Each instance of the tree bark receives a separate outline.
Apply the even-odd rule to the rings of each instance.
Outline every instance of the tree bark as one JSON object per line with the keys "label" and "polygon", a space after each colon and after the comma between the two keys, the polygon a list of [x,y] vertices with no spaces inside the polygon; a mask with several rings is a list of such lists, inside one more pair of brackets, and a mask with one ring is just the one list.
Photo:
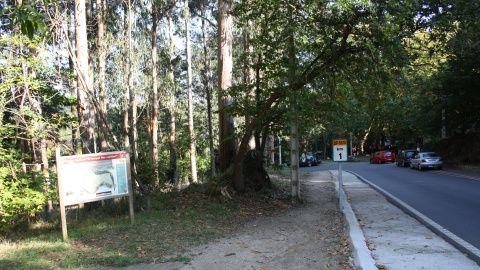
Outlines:
{"label": "tree bark", "polygon": [[[72,147],[74,155],[78,155],[78,127],[73,124],[72,127]],[[64,29],[66,30],[70,29],[69,33],[66,36],[65,40],[68,42],[69,38],[74,41],[75,37],[74,35],[75,31],[75,23],[70,20],[70,27]],[[75,80],[70,78],[70,94],[72,97],[76,97],[78,88],[75,84]],[[79,115],[79,106],[71,105],[71,112],[74,117],[78,119],[78,122],[80,122]],[[69,68],[71,73],[74,74],[75,68],[73,59],[69,56]],[[69,7],[72,11],[74,8],[74,3],[70,2]]]}
{"label": "tree bark", "polygon": [[[233,10],[233,0],[219,0],[218,3],[219,8],[218,23],[218,72],[219,88],[222,90],[226,90],[232,86],[233,52],[233,17],[230,12]],[[234,119],[232,115],[224,111],[228,107],[232,105],[232,97],[228,95],[219,94],[218,98],[219,120],[219,166],[220,172],[224,172],[233,164],[236,151],[236,142],[234,136]]]}
{"label": "tree bark", "polygon": [[128,55],[129,61],[128,83],[130,102],[130,107],[129,105],[130,112],[129,116],[130,132],[130,137],[131,153],[133,156],[134,170],[137,175],[140,168],[139,165],[137,145],[138,138],[137,123],[137,110],[136,93],[133,80],[135,76],[135,56],[133,55],[132,34],[132,23],[131,23],[134,12],[131,5],[130,0],[128,4],[129,4],[128,37]]}
{"label": "tree bark", "polygon": [[[291,144],[291,154],[290,152],[291,160],[291,196],[294,197],[300,198],[300,189],[299,172],[298,167],[299,165],[298,160],[299,156],[298,133],[298,123],[296,115],[296,110],[294,102],[291,102],[292,113],[291,124],[290,136]],[[294,36],[292,31],[288,37],[289,47],[288,45],[289,65],[289,83],[292,93],[296,90],[294,83],[295,81],[295,51]],[[291,18],[293,21],[293,14],[292,7],[289,7]]]}
{"label": "tree bark", "polygon": [[[79,118],[81,119],[80,130],[83,150],[82,150],[83,154],[91,153],[95,153],[94,144],[94,124],[93,109],[85,88],[90,84],[88,61],[88,43],[87,38],[86,23],[85,0],[75,0],[75,20],[77,56],[79,77],[77,81],[78,91],[77,91],[80,110]],[[84,78],[86,85],[83,84],[81,80],[81,76]]]}
{"label": "tree bark", "polygon": [[169,149],[170,161],[168,176],[172,181],[176,181],[177,177],[176,154],[175,137],[176,139],[175,114],[175,85],[173,67],[174,50],[173,37],[173,23],[172,19],[173,13],[173,9],[168,13],[169,37],[169,64],[168,77],[170,89],[170,102],[168,110],[169,111],[170,123]]}
{"label": "tree bark", "polygon": [[158,91],[157,87],[158,83],[157,78],[157,47],[156,43],[157,39],[157,6],[153,0],[152,11],[152,18],[153,22],[152,29],[152,49],[151,53],[152,63],[152,101],[151,124],[151,139],[150,137],[151,145],[151,153],[152,161],[154,168],[154,176],[155,186],[157,189],[160,185],[159,181],[158,168],[158,147],[157,143],[158,129]]}
{"label": "tree bark", "polygon": [[206,27],[205,18],[205,0],[200,3],[201,7],[202,25],[202,34],[204,54],[204,62],[205,72],[204,70],[206,92],[207,106],[208,129],[209,135],[209,140],[211,171],[212,176],[216,174],[216,167],[214,145],[213,129],[212,120],[212,116],[211,93],[211,83],[210,64],[207,47]]}
{"label": "tree bark", "polygon": [[[129,134],[129,116],[128,109],[129,89],[128,85],[129,79],[129,71],[128,56],[123,63],[125,63],[124,72],[124,82],[126,85],[123,100],[123,117],[124,139],[124,144],[125,148],[130,149]],[[130,2],[126,3],[124,1],[124,22],[125,32],[126,46],[128,47],[130,43],[129,38],[130,40],[130,27],[129,10]]]}
{"label": "tree bark", "polygon": [[[105,18],[106,0],[96,0],[97,16],[98,45],[98,81],[100,111],[107,117],[107,106],[105,81],[106,61],[106,48],[104,40]],[[100,147],[101,151],[108,151],[110,147],[107,140],[108,136],[108,131],[106,125],[101,121],[99,121],[99,131]]]}
{"label": "tree bark", "polygon": [[[245,95],[247,105],[253,103],[252,97],[255,97],[255,90],[252,85],[254,78],[254,71],[252,65],[251,56],[253,52],[253,47],[250,43],[250,38],[249,27],[245,27],[243,35],[244,41],[244,53],[248,54],[247,62],[244,68],[244,84],[248,86],[247,94]],[[256,147],[255,140],[253,136],[249,139],[249,149],[255,149]],[[245,124],[247,125],[254,120],[252,115],[245,115]],[[248,25],[252,24],[249,21]]]}
{"label": "tree bark", "polygon": [[[253,133],[256,128],[256,124],[262,125],[260,123],[250,122],[246,127],[246,129],[241,141],[240,142],[239,150],[236,155],[234,162],[233,185],[236,191],[241,192],[245,191],[246,187],[245,182],[243,175],[244,161],[247,151],[250,139]],[[259,112],[255,116],[255,118],[260,118],[268,112],[271,108],[273,104],[277,101],[280,96],[279,94],[274,94],[263,103]]]}
{"label": "tree bark", "polygon": [[186,35],[187,64],[188,96],[188,122],[190,142],[190,153],[191,171],[192,183],[198,183],[197,175],[196,158],[196,140],[194,131],[193,114],[192,91],[192,82],[191,59],[190,31],[190,14],[188,4],[188,0],[185,0],[185,11]]}

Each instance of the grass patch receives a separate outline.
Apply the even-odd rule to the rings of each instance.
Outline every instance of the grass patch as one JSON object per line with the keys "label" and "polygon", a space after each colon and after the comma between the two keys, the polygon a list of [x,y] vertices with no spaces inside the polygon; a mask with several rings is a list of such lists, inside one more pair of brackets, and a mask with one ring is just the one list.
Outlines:
{"label": "grass patch", "polygon": [[68,242],[63,242],[58,211],[54,212],[48,221],[24,224],[5,233],[0,233],[0,269],[63,269],[130,265],[140,263],[156,263],[170,261],[190,262],[190,258],[187,252],[190,248],[227,236],[237,227],[252,219],[269,215],[279,215],[299,202],[287,199],[290,191],[289,173],[288,168],[279,173],[270,173],[273,185],[271,190],[256,193],[242,194],[231,193],[232,199],[222,197],[220,192],[213,192],[211,184],[208,189],[198,184],[181,192],[167,193],[152,197],[135,195],[135,224],[131,225],[127,198],[105,201],[103,206],[99,203],[86,204],[82,210],[74,205],[67,210]]}

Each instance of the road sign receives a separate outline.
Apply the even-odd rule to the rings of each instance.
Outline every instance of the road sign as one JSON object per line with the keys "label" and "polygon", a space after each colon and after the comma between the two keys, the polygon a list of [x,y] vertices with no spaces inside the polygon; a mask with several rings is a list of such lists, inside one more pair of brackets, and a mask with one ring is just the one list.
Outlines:
{"label": "road sign", "polygon": [[344,162],[348,161],[347,146],[347,140],[345,139],[336,139],[334,140],[333,141],[333,161],[336,162]]}

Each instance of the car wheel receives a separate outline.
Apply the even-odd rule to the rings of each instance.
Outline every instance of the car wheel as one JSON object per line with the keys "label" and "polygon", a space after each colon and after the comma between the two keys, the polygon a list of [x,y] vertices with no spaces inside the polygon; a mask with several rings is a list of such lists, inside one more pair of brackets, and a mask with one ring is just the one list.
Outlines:
{"label": "car wheel", "polygon": [[378,164],[381,164],[382,162],[380,158],[379,157]]}
{"label": "car wheel", "polygon": [[418,170],[421,171],[424,169],[422,167],[419,163],[418,168]]}
{"label": "car wheel", "polygon": [[308,167],[311,167],[312,166],[311,162],[308,162]]}
{"label": "car wheel", "polygon": [[439,166],[438,169],[441,170],[442,170],[442,166]]}

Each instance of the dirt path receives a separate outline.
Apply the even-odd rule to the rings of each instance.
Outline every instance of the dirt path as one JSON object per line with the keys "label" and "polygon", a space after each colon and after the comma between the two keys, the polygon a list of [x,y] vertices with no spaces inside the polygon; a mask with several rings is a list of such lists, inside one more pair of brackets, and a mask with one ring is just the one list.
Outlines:
{"label": "dirt path", "polygon": [[346,244],[342,213],[338,211],[338,199],[335,189],[332,175],[328,172],[316,172],[302,177],[302,197],[306,203],[287,212],[283,215],[278,217],[265,217],[248,223],[231,237],[222,239],[214,243],[198,247],[187,254],[195,255],[190,263],[181,267],[180,269],[278,269],[351,269],[346,251]]}

